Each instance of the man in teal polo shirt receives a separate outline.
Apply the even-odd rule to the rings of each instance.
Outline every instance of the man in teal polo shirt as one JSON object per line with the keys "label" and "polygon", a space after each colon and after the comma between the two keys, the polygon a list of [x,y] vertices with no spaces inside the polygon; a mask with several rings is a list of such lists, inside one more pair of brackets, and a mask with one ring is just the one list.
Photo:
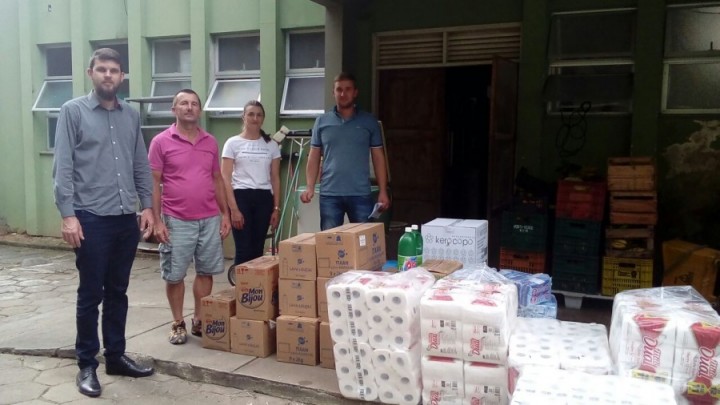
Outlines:
{"label": "man in teal polo shirt", "polygon": [[308,158],[306,174],[307,189],[300,196],[302,203],[308,203],[313,198],[322,156],[322,170],[320,182],[320,204],[321,229],[326,230],[343,224],[345,213],[351,223],[366,222],[373,209],[374,203],[371,193],[369,162],[371,156],[379,190],[377,202],[381,205],[381,210],[385,210],[391,206],[387,191],[387,171],[380,128],[376,118],[372,114],[358,109],[355,104],[358,93],[355,77],[348,73],[341,73],[335,78],[333,92],[336,103],[334,109],[317,118],[312,131],[311,146]]}

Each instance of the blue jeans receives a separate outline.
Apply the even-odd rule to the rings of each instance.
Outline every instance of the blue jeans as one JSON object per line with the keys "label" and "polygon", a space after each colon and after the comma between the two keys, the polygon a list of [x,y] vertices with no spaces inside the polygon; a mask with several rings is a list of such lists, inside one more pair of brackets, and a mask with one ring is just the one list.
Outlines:
{"label": "blue jeans", "polygon": [[128,306],[127,288],[140,234],[135,214],[112,216],[98,216],[86,211],[76,211],[76,215],[81,225],[84,237],[79,248],[75,249],[76,259],[76,266],[79,272],[79,286],[77,291],[76,320],[77,335],[75,349],[80,369],[91,366],[97,369],[98,363],[95,357],[100,350],[98,332],[99,303],[103,304],[102,320],[101,324],[106,361],[116,360],[126,352],[125,330]]}
{"label": "blue jeans", "polygon": [[321,231],[339,226],[343,224],[345,214],[347,214],[348,218],[351,223],[361,223],[368,222],[368,217],[372,212],[374,206],[374,202],[371,194],[364,196],[326,196],[320,195],[319,200],[321,223]]}
{"label": "blue jeans", "polygon": [[263,255],[265,243],[270,223],[270,219],[273,212],[273,196],[271,190],[255,189],[235,189],[234,194],[238,208],[241,212],[244,218],[244,227],[240,230],[232,228],[232,232],[235,245],[235,253],[234,264],[240,264],[259,257]]}

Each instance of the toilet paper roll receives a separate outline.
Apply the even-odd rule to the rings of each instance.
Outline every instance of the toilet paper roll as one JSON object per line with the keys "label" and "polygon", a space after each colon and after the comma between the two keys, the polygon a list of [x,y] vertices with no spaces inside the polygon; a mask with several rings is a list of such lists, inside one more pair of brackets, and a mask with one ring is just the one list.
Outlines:
{"label": "toilet paper roll", "polygon": [[356,367],[355,363],[348,361],[335,361],[335,369],[338,381],[343,380],[352,380],[350,381],[358,382],[362,374],[362,369]]}
{"label": "toilet paper roll", "polygon": [[418,339],[417,334],[409,331],[397,331],[393,330],[390,335],[390,339],[388,339],[388,346],[392,349],[398,349],[402,350],[407,349],[411,347],[417,343]]}
{"label": "toilet paper roll", "polygon": [[420,300],[420,311],[421,319],[453,319],[459,321],[462,317],[462,306],[469,303],[469,295],[465,292],[456,290],[440,289],[428,289]]}
{"label": "toilet paper roll", "polygon": [[336,343],[345,342],[351,342],[352,337],[349,332],[347,326],[335,326],[331,325],[330,331],[332,340]]}
{"label": "toilet paper roll", "polygon": [[351,363],[354,361],[354,357],[353,353],[354,351],[350,343],[346,342],[338,342],[333,345],[333,352],[335,361],[340,363],[345,362]]}
{"label": "toilet paper roll", "polygon": [[399,386],[399,379],[397,375],[391,368],[384,366],[376,367],[374,369],[375,383],[380,387],[391,385],[394,386]]}
{"label": "toilet paper roll", "polygon": [[365,306],[367,301],[367,294],[369,291],[367,285],[358,284],[354,283],[347,287],[346,294],[349,294],[350,300],[355,306]]}
{"label": "toilet paper roll", "polygon": [[375,289],[366,293],[366,304],[370,309],[381,310],[385,308],[384,299],[385,301],[385,295],[384,290],[380,289]]}
{"label": "toilet paper roll", "polygon": [[392,337],[391,334],[391,330],[386,327],[381,329],[377,328],[369,328],[368,342],[370,346],[374,349],[389,349]]}
{"label": "toilet paper roll", "polygon": [[390,368],[391,360],[391,351],[387,349],[375,349],[372,354],[372,363],[373,367],[377,369],[382,368]]}
{"label": "toilet paper roll", "polygon": [[359,324],[363,324],[365,328],[369,327],[368,318],[368,311],[367,307],[363,304],[359,305],[356,303],[352,303],[349,309],[348,314],[348,320],[352,320]]}
{"label": "toilet paper roll", "polygon": [[378,390],[376,384],[367,384],[361,385],[352,380],[343,379],[338,381],[338,385],[341,393],[345,398],[358,399],[369,401],[375,401],[378,397]]}
{"label": "toilet paper roll", "polygon": [[463,360],[437,357],[423,356],[421,360],[423,393],[422,394],[424,402],[428,403],[434,398],[450,401],[450,403],[457,403],[461,401],[464,395],[463,366]]}
{"label": "toilet paper roll", "polygon": [[503,365],[495,365],[486,363],[470,362],[464,362],[464,381],[467,393],[467,386],[477,386],[500,387],[507,391],[508,385],[508,373],[507,368]]}
{"label": "toilet paper roll", "polygon": [[395,330],[410,331],[417,327],[418,323],[418,318],[415,308],[407,310],[396,310],[398,309],[388,311],[388,324],[391,329]]}
{"label": "toilet paper roll", "polygon": [[359,353],[359,355],[364,364],[372,364],[373,348],[368,344],[370,343],[361,342],[357,344],[357,350]]}
{"label": "toilet paper roll", "polygon": [[396,311],[403,311],[417,306],[419,302],[421,292],[417,290],[412,289],[412,286],[408,285],[407,288],[397,287],[390,287],[385,290],[385,306],[391,310]]}
{"label": "toilet paper roll", "polygon": [[669,382],[672,373],[676,332],[675,325],[671,318],[645,313],[640,313],[633,316],[624,316],[620,324],[621,331],[615,335],[616,340],[614,352],[617,356],[615,360],[619,375]]}
{"label": "toilet paper roll", "polygon": [[327,286],[327,295],[328,305],[336,304],[342,306],[347,305],[350,301],[349,297],[346,292],[346,285],[342,284],[332,284]]}
{"label": "toilet paper roll", "polygon": [[383,307],[376,307],[374,308],[369,308],[367,312],[367,321],[370,328],[380,329],[384,329],[389,327],[390,315],[389,311]]}
{"label": "toilet paper roll", "polygon": [[349,317],[350,310],[349,305],[345,304],[337,303],[332,303],[328,302],[328,316],[331,326],[336,325],[346,325]]}
{"label": "toilet paper roll", "polygon": [[420,344],[416,344],[406,350],[393,350],[390,354],[391,366],[397,373],[401,375],[410,373],[420,369],[421,346]]}
{"label": "toilet paper roll", "polygon": [[499,328],[477,324],[471,324],[463,323],[462,333],[461,337],[462,341],[462,358],[468,361],[490,362],[496,364],[502,364],[506,363],[510,337],[510,330],[507,328]]}
{"label": "toilet paper roll", "polygon": [[378,394],[378,400],[383,403],[390,404],[399,404],[400,393],[393,387],[388,385],[389,386],[380,386]]}
{"label": "toilet paper roll", "polygon": [[559,348],[560,368],[564,370],[570,370],[583,372],[591,374],[605,375],[612,373],[612,362],[607,344],[604,340],[586,339],[578,344],[565,344]]}
{"label": "toilet paper roll", "polygon": [[418,386],[400,390],[398,391],[399,399],[399,405],[415,405],[419,404],[422,398],[422,389],[419,382]]}
{"label": "toilet paper roll", "polygon": [[460,358],[462,354],[462,341],[460,332],[461,324],[459,321],[438,319],[421,319],[420,325],[421,327],[421,343],[424,355],[437,356],[442,356],[456,358]]}

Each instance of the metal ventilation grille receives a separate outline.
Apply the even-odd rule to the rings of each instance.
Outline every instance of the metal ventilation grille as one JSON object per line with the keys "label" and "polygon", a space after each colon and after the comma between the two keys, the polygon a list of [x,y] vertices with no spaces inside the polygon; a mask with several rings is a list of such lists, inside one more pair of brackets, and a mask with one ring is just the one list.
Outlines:
{"label": "metal ventilation grille", "polygon": [[493,55],[498,55],[508,59],[519,59],[521,39],[520,25],[516,23],[471,27],[460,27],[455,29],[406,31],[397,33],[381,33],[376,35],[376,67],[381,68],[391,68],[413,66],[434,66],[480,64],[491,63]]}
{"label": "metal ventilation grille", "polygon": [[386,36],[378,37],[378,43],[377,47],[378,55],[378,65],[383,67],[401,65],[414,65],[441,64],[443,61],[444,35],[441,31],[432,33],[424,33],[400,35]]}

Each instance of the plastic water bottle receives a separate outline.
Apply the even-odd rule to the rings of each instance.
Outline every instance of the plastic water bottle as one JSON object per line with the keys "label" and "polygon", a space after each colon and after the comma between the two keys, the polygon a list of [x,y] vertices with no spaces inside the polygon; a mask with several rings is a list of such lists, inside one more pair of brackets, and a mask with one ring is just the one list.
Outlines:
{"label": "plastic water bottle", "polygon": [[404,233],[399,240],[398,245],[398,271],[405,271],[418,266],[417,257],[416,237],[414,235],[411,227],[406,227]]}
{"label": "plastic water bottle", "polygon": [[414,235],[416,239],[416,248],[418,260],[418,265],[422,265],[423,261],[423,241],[421,233],[419,231],[419,226],[417,225],[412,225],[411,227]]}

